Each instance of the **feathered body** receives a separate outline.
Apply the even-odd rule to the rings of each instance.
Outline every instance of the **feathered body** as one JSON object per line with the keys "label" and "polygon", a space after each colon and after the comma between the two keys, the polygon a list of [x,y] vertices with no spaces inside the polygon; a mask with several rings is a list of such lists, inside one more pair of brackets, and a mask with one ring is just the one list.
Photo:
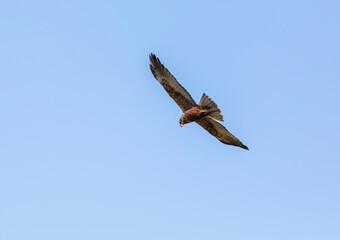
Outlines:
{"label": "feathered body", "polygon": [[180,119],[180,125],[182,126],[185,124],[196,121],[202,118],[207,116],[208,117],[213,118],[217,120],[223,121],[223,116],[220,114],[221,112],[216,103],[213,101],[204,93],[202,97],[198,106],[195,106],[185,111],[182,115]]}
{"label": "feathered body", "polygon": [[200,107],[194,107],[188,110],[183,113],[180,119],[180,125],[183,126],[183,125],[197,120],[201,118],[205,115],[199,108]]}

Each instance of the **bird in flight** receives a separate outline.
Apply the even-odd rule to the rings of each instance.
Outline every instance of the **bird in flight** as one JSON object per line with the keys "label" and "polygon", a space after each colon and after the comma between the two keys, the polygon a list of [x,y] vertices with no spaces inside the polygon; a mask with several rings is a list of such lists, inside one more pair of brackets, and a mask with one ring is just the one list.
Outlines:
{"label": "bird in flight", "polygon": [[183,112],[180,118],[179,123],[181,127],[188,123],[195,122],[206,130],[220,141],[225,144],[241,147],[242,148],[248,150],[248,147],[246,146],[238,139],[228,131],[225,127],[215,120],[223,121],[223,117],[220,110],[215,102],[204,93],[198,105],[186,90],[160,61],[154,54],[150,54],[150,68],[153,75],[166,91],[169,95],[177,104]]}

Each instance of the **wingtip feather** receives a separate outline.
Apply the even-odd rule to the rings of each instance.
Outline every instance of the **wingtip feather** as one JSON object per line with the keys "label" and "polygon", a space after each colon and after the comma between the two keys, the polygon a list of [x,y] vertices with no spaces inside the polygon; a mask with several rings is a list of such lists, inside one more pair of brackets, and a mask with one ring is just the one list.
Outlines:
{"label": "wingtip feather", "polygon": [[250,150],[249,149],[247,146],[242,144],[240,147],[246,150]]}

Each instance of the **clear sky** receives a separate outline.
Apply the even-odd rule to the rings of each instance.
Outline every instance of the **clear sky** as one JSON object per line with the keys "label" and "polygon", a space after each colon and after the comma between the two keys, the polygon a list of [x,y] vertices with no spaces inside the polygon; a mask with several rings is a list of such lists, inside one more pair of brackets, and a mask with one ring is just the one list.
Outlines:
{"label": "clear sky", "polygon": [[[250,240],[340,240],[340,152],[339,148],[340,116],[340,1],[268,1],[83,1],[11,1],[0,2],[0,232],[0,240],[72,240],[76,239],[163,240]],[[181,111],[150,73],[148,56],[152,51],[198,102],[204,92],[216,102],[222,110],[227,128],[249,147],[250,151],[222,144],[195,123],[179,127]]]}

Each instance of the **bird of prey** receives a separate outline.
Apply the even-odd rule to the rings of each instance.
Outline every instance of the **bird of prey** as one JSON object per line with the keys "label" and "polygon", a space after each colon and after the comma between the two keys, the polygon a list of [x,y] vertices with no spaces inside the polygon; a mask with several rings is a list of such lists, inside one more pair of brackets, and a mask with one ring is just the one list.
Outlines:
{"label": "bird of prey", "polygon": [[233,135],[222,125],[215,120],[223,121],[223,117],[220,110],[215,102],[204,93],[198,105],[186,90],[160,61],[154,54],[150,54],[150,68],[153,75],[171,97],[177,104],[183,112],[179,121],[181,127],[185,124],[195,122],[206,130],[220,141],[225,144],[241,147],[248,150],[248,147],[246,146],[238,139]]}

